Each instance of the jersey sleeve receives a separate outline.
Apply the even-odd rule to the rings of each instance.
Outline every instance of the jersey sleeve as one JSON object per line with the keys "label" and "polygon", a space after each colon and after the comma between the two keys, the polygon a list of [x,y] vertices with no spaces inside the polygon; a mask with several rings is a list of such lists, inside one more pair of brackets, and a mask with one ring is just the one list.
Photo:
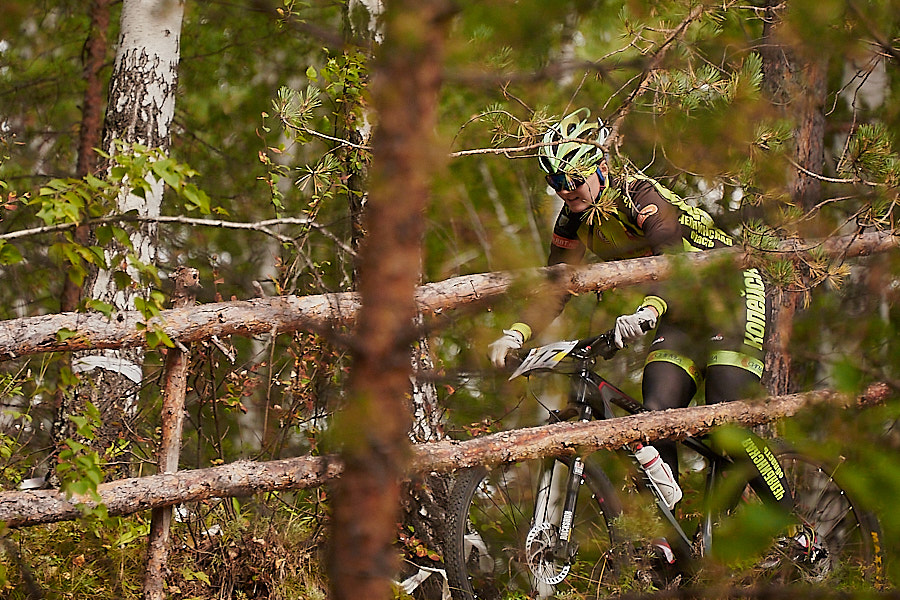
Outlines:
{"label": "jersey sleeve", "polygon": [[578,236],[578,230],[581,224],[580,219],[568,211],[564,207],[560,212],[554,225],[547,266],[564,263],[569,264],[580,264],[584,257],[586,250],[585,246]]}
{"label": "jersey sleeve", "polygon": [[636,181],[628,189],[631,202],[631,215],[635,224],[642,232],[647,243],[654,254],[660,254],[668,247],[681,247],[681,239],[682,235],[678,209],[665,199],[649,181]]}
{"label": "jersey sleeve", "polygon": [[[571,294],[551,279],[537,287],[536,291],[527,299],[521,314],[520,324],[527,325],[529,333],[538,333],[547,327],[563,310]],[[563,264],[576,265],[582,262],[587,249],[578,236],[578,230],[581,224],[577,215],[573,215],[563,208],[560,212],[555,223],[548,258],[548,266]]]}

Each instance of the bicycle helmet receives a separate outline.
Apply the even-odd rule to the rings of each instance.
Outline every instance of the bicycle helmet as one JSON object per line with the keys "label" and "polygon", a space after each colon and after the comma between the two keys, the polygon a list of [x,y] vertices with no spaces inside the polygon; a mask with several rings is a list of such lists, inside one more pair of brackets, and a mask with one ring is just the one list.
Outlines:
{"label": "bicycle helmet", "polygon": [[564,172],[572,174],[589,169],[605,157],[602,149],[594,145],[575,141],[557,143],[566,138],[576,138],[604,143],[610,132],[601,119],[591,119],[589,108],[580,108],[562,119],[558,124],[548,129],[543,138],[544,145],[538,151],[541,169],[548,174]]}

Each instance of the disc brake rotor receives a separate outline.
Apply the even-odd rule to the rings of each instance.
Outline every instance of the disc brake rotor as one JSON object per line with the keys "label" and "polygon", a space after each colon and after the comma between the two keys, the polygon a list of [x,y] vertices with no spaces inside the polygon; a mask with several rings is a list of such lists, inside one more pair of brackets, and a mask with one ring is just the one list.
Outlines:
{"label": "disc brake rotor", "polygon": [[561,562],[553,560],[553,551],[558,540],[558,532],[555,525],[548,523],[540,523],[531,528],[526,538],[526,557],[527,563],[536,581],[550,585],[555,585],[561,582],[569,572],[570,566]]}

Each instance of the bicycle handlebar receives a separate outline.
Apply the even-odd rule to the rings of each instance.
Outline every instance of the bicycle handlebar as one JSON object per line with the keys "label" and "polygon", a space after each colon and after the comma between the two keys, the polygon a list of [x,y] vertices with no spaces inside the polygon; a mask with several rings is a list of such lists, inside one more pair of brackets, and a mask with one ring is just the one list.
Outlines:
{"label": "bicycle handlebar", "polygon": [[[510,352],[506,364],[507,368],[513,371],[513,377],[519,374],[518,369],[534,350],[544,351],[544,354],[540,354],[533,358],[534,363],[530,366],[528,370],[535,368],[539,370],[548,367],[552,370],[557,363],[565,356],[580,361],[590,361],[597,356],[609,361],[620,349],[615,342],[615,327],[603,333],[576,341],[554,343],[534,349],[520,349]],[[650,322],[641,322],[642,331],[648,331],[652,328]]]}

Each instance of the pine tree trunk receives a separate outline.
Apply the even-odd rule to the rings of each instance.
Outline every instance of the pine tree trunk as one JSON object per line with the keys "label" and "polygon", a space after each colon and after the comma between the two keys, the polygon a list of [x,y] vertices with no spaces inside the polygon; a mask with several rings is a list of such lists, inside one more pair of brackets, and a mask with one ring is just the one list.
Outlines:
{"label": "pine tree trunk", "polygon": [[[402,520],[404,532],[411,530],[415,539],[423,542],[427,548],[440,551],[443,535],[441,528],[445,518],[450,479],[448,475],[420,474],[405,482],[401,491]],[[409,436],[413,444],[443,439],[442,412],[432,376],[434,370],[427,337],[423,335],[411,349],[412,372],[409,397],[411,403],[412,423]],[[355,251],[359,249],[365,237],[364,215],[367,198],[367,168],[364,161],[358,159],[359,151],[351,147],[343,151],[350,223],[350,245]],[[345,33],[357,47],[375,49],[382,35],[379,21],[385,9],[382,0],[359,0],[348,3],[344,13]],[[358,107],[343,101],[340,126],[345,129],[340,136],[357,145],[368,145],[370,136],[369,126],[370,116],[365,106]],[[415,588],[415,597],[438,597],[442,581],[431,577]],[[416,556],[407,550],[406,555],[410,562],[421,561],[426,568],[435,564],[431,558]],[[419,569],[404,563],[400,573],[414,573]],[[420,312],[415,318],[415,326],[421,330],[424,320]],[[354,267],[352,279],[357,280],[358,273]]]}
{"label": "pine tree trunk", "polygon": [[405,402],[411,371],[408,350],[416,335],[412,324],[418,311],[414,299],[424,232],[423,215],[432,167],[436,161],[433,140],[442,53],[448,12],[444,0],[400,0],[387,7],[385,44],[380,48],[372,83],[373,104],[380,121],[374,134],[370,192],[365,218],[367,234],[360,252],[359,287],[362,304],[348,389],[349,404],[334,420],[345,465],[344,475],[334,487],[332,531],[328,564],[333,600],[379,599],[391,597],[390,582],[398,570],[394,545],[399,514],[400,482],[409,452],[408,431],[411,424]]}
{"label": "pine tree trunk", "polygon": [[[795,137],[794,160],[803,170],[797,168],[790,183],[790,194],[794,205],[807,212],[821,200],[821,181],[808,173],[822,174],[824,167],[825,118],[823,109],[827,91],[826,83],[827,65],[821,57],[800,57],[791,47],[789,41],[782,38],[781,16],[787,5],[776,0],[767,0],[765,4],[764,32],[760,52],[763,59],[763,84],[773,104],[787,117],[795,123]],[[802,281],[799,285],[773,291],[768,300],[773,308],[772,325],[767,343],[766,370],[764,381],[769,392],[774,395],[791,393],[795,389],[790,348],[795,313],[800,308],[801,294],[795,287],[804,287]]]}

